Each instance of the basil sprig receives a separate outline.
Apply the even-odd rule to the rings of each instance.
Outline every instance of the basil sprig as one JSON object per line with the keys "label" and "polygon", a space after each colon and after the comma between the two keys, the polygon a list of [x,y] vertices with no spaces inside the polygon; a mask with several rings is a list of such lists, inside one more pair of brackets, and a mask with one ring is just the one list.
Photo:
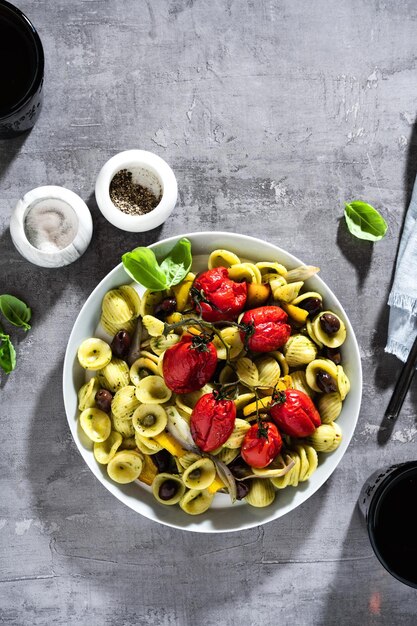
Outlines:
{"label": "basil sprig", "polygon": [[192,263],[191,246],[191,242],[186,238],[182,238],[175,245],[169,253],[160,264],[158,262],[153,251],[146,247],[139,247],[123,255],[122,258],[124,269],[133,280],[141,284],[148,289],[156,291],[162,291],[171,287],[181,282],[189,272]]}
{"label": "basil sprig", "polygon": [[[13,325],[22,328],[26,331],[31,328],[28,322],[30,321],[32,312],[30,308],[21,300],[16,297],[9,294],[2,294],[0,297],[0,311],[4,318]],[[16,368],[16,352],[9,335],[5,333],[0,325],[0,366],[7,375]]]}
{"label": "basil sprig", "polygon": [[26,331],[32,327],[28,323],[31,318],[31,309],[21,300],[14,296],[8,294],[0,295],[0,310],[6,319],[15,326],[23,328]]}
{"label": "basil sprig", "polygon": [[377,210],[370,205],[362,201],[354,201],[345,204],[345,218],[349,231],[356,237],[361,239],[375,242],[381,239],[385,236],[388,227],[386,222]]}
{"label": "basil sprig", "polygon": [[6,374],[8,374],[15,369],[16,363],[16,353],[13,345],[10,339],[10,336],[4,333],[0,329],[0,366]]}

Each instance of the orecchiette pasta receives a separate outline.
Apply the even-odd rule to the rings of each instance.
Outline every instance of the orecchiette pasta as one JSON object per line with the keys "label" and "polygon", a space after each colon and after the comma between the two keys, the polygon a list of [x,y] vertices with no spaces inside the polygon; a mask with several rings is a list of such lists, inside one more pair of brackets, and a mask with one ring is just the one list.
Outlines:
{"label": "orecchiette pasta", "polygon": [[78,393],[78,407],[80,411],[88,408],[92,408],[96,406],[95,397],[100,387],[97,378],[93,377],[86,383],[81,387]]}
{"label": "orecchiette pasta", "polygon": [[322,423],[327,424],[334,422],[339,416],[341,412],[342,408],[342,400],[341,395],[337,392],[331,392],[333,393],[321,394],[317,401],[317,406],[319,410],[321,418]]}
{"label": "orecchiette pasta", "polygon": [[81,427],[89,439],[94,442],[104,442],[109,436],[111,432],[111,422],[109,416],[98,408],[88,408],[81,412],[79,420]]}
{"label": "orecchiette pasta", "polygon": [[111,403],[111,411],[113,416],[121,420],[131,419],[135,410],[139,407],[139,402],[135,395],[136,389],[134,385],[127,385],[118,390],[115,394]]}
{"label": "orecchiette pasta", "polygon": [[135,430],[133,426],[132,420],[131,418],[125,419],[116,416],[112,414],[111,416],[112,428],[123,436],[124,439],[133,437],[135,433]]}
{"label": "orecchiette pasta", "polygon": [[111,431],[110,434],[106,440],[101,442],[95,442],[93,450],[94,450],[94,455],[97,461],[101,464],[108,464],[113,457],[120,446],[122,442],[122,438],[121,434],[115,431]]}
{"label": "orecchiette pasta", "polygon": [[247,502],[252,506],[257,507],[265,507],[271,505],[275,498],[275,490],[273,485],[269,479],[264,479],[256,478],[249,481],[250,483],[249,491],[246,497]]}
{"label": "orecchiette pasta", "polygon": [[182,479],[185,486],[190,489],[195,489],[202,490],[207,488],[214,482],[216,475],[216,468],[212,460],[208,458],[200,458],[185,469],[182,475]]}
{"label": "orecchiette pasta", "polygon": [[121,359],[113,357],[109,363],[103,368],[97,374],[100,385],[104,388],[114,393],[123,387],[127,386],[130,381],[129,372],[129,368],[126,362]]}
{"label": "orecchiette pasta", "polygon": [[214,495],[207,490],[190,489],[183,495],[179,502],[181,509],[185,512],[191,515],[196,515],[201,514],[207,511],[211,504],[213,499]]}
{"label": "orecchiette pasta", "polygon": [[165,383],[163,377],[155,375],[148,376],[139,381],[136,387],[136,396],[139,402],[143,404],[162,404],[168,402],[172,395],[172,393]]}
{"label": "orecchiette pasta", "polygon": [[102,369],[110,363],[112,356],[112,352],[110,346],[102,340],[97,338],[88,338],[80,346],[78,350],[78,359],[80,364],[84,369],[97,371]]}
{"label": "orecchiette pasta", "polygon": [[109,477],[116,482],[122,484],[130,483],[139,478],[143,465],[143,458],[141,454],[133,450],[125,450],[121,451],[118,451],[110,460],[107,466],[107,469]]}
{"label": "orecchiette pasta", "polygon": [[317,349],[314,343],[307,337],[301,334],[297,334],[290,337],[284,348],[284,354],[289,367],[292,368],[298,368],[306,365],[315,359],[317,353]]}

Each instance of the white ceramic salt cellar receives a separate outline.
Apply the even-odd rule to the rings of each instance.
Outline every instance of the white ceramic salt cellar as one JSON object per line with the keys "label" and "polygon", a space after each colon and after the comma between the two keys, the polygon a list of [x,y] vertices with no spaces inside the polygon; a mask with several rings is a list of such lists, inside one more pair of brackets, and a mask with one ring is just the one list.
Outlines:
{"label": "white ceramic salt cellar", "polygon": [[[160,157],[154,153],[143,150],[128,150],[117,154],[104,164],[97,178],[95,189],[96,200],[99,208],[105,218],[112,224],[120,229],[131,232],[144,232],[160,226],[171,214],[177,201],[177,183],[176,178],[170,166]],[[124,212],[113,203],[110,196],[110,185],[115,175],[122,170],[126,170],[132,174],[132,183],[143,187],[151,191],[160,200],[156,207],[146,213],[133,215]]]}
{"label": "white ceramic salt cellar", "polygon": [[39,266],[53,268],[64,266],[76,261],[86,250],[91,240],[93,229],[91,214],[85,202],[75,193],[65,188],[58,186],[42,186],[28,192],[19,200],[11,217],[10,230],[12,240],[19,253],[29,261]]}

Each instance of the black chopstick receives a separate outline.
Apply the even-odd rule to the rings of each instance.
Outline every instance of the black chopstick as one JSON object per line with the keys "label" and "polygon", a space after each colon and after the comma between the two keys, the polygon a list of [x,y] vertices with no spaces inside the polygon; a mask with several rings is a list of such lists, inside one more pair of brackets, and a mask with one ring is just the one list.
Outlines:
{"label": "black chopstick", "polygon": [[407,359],[401,371],[385,413],[385,418],[393,421],[397,419],[404,401],[414,374],[416,369],[417,361],[417,335],[414,342]]}

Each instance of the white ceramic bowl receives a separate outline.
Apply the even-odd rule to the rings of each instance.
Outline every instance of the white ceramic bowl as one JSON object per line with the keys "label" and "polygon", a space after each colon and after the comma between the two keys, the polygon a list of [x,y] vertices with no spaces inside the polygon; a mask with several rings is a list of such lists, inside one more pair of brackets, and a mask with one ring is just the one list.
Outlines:
{"label": "white ceramic bowl", "polygon": [[[67,265],[75,261],[85,252],[92,238],[93,226],[91,215],[86,203],[75,192],[60,186],[50,185],[36,188],[28,192],[18,201],[10,220],[10,232],[13,243],[20,254],[32,263],[42,267],[55,268]],[[29,213],[34,207],[48,211],[50,216],[54,214],[54,209],[68,211],[74,226],[75,233],[71,242],[61,249],[44,249],[36,247],[29,241],[24,223]],[[47,231],[50,235],[50,225]]]}
{"label": "white ceramic bowl", "polygon": [[[116,227],[129,232],[142,232],[150,230],[160,225],[169,217],[175,206],[177,199],[177,183],[175,175],[169,165],[160,157],[154,153],[142,150],[129,150],[117,154],[104,164],[97,178],[95,188],[95,194],[98,207],[106,219]],[[124,168],[132,173],[132,181],[151,190],[155,196],[161,196],[160,202],[153,210],[143,215],[130,215],[123,212],[114,205],[110,197],[110,184],[115,174]]]}
{"label": "white ceramic bowl", "polygon": [[[109,289],[131,282],[121,263],[102,280],[87,300],[76,321],[69,340],[64,363],[63,382],[64,401],[70,429],[81,454],[95,476],[119,500],[137,512],[152,520],[180,529],[208,533],[237,531],[253,527],[276,519],[291,511],[312,496],[330,476],[344,455],[353,434],[360,409],[362,382],[360,354],[352,326],[336,297],[321,279],[316,276],[306,281],[306,287],[323,295],[325,306],[341,316],[347,326],[347,338],[343,346],[344,368],[351,382],[351,390],[345,400],[338,422],[343,432],[342,442],[334,452],[320,455],[318,468],[308,481],[295,488],[288,488],[278,493],[275,502],[268,507],[259,509],[242,502],[231,505],[229,497],[224,494],[217,494],[211,508],[204,514],[196,517],[187,515],[177,506],[165,506],[158,503],[150,493],[137,482],[126,485],[118,485],[111,481],[107,475],[106,468],[95,461],[90,445],[85,443],[77,428],[77,392],[84,381],[85,373],[77,362],[77,349],[83,340],[94,335],[100,316],[102,298]],[[202,261],[207,262],[208,253],[217,248],[226,248],[243,257],[253,260],[276,260],[291,268],[301,265],[301,261],[287,252],[269,243],[251,237],[221,232],[208,232],[183,235],[190,239],[197,270],[203,269]],[[175,237],[150,245],[157,257],[164,257],[180,237]]]}

